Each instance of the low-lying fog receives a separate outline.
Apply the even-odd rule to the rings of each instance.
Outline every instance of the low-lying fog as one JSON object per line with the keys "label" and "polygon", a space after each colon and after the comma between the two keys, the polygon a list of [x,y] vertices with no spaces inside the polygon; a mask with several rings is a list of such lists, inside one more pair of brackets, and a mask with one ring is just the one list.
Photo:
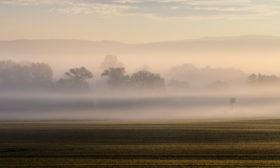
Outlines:
{"label": "low-lying fog", "polygon": [[273,90],[270,89],[265,91],[258,89],[239,88],[238,90],[208,91],[199,92],[183,91],[177,93],[166,91],[158,93],[152,93],[140,94],[140,92],[131,94],[127,93],[124,94],[120,92],[112,96],[108,94],[106,95],[76,95],[72,94],[62,95],[26,95],[0,96],[0,119],[3,120],[157,120],[180,119],[210,119],[233,118],[259,118],[280,117],[280,88]]}
{"label": "low-lying fog", "polygon": [[241,37],[239,38],[203,39],[145,44],[125,44],[114,42],[97,42],[70,40],[38,40],[0,41],[0,120],[154,120],[177,119],[198,119],[276,117],[280,117],[280,71],[278,62],[280,38],[254,37]]}

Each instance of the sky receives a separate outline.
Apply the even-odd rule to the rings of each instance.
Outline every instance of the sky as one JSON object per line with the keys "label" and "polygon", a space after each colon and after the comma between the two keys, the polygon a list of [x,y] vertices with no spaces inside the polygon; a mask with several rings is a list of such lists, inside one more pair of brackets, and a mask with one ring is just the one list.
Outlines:
{"label": "sky", "polygon": [[99,41],[102,40],[111,40],[129,43],[143,43],[161,41],[170,41],[209,37],[253,35],[280,36],[280,0],[0,0],[0,40],[35,39],[75,39]]}

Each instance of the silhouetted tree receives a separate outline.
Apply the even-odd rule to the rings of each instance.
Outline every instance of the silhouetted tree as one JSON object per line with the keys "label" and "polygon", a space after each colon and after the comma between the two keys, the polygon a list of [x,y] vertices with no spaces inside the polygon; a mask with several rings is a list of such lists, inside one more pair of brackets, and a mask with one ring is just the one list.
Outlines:
{"label": "silhouetted tree", "polygon": [[261,74],[255,75],[257,74],[253,74],[249,76],[248,77],[248,82],[252,84],[268,84],[279,83],[280,81],[280,77],[279,77],[275,75],[269,75]]}
{"label": "silhouetted tree", "polygon": [[115,88],[126,87],[128,85],[129,77],[126,73],[125,68],[110,68],[106,70],[102,73],[101,77],[102,76],[107,76],[108,78],[107,82],[108,84],[111,88]]}
{"label": "silhouetted tree", "polygon": [[237,99],[233,97],[232,96],[229,100],[230,104],[232,104],[232,105],[236,103],[237,101]]}
{"label": "silhouetted tree", "polygon": [[151,72],[145,71],[140,71],[131,75],[130,82],[132,86],[137,88],[144,89],[159,89],[164,88],[164,79],[158,74],[156,74]]}
{"label": "silhouetted tree", "polygon": [[248,80],[251,84],[252,83],[256,82],[258,78],[256,74],[250,74],[252,75],[248,76]]}
{"label": "silhouetted tree", "polygon": [[31,71],[31,77],[33,86],[37,88],[38,89],[51,89],[53,86],[53,72],[49,65],[44,63],[32,63],[30,67]]}
{"label": "silhouetted tree", "polygon": [[29,74],[27,68],[25,68],[14,62],[10,61],[1,61],[0,64],[0,86],[2,90],[8,91],[13,90],[17,90],[21,88],[25,88],[27,86],[30,79],[28,75]]}
{"label": "silhouetted tree", "polygon": [[89,89],[89,85],[87,81],[89,79],[93,78],[93,74],[88,70],[84,67],[79,67],[81,68],[72,68],[67,72],[65,74],[66,78],[63,78],[57,81],[57,88],[61,90],[72,92],[79,91],[88,91]]}
{"label": "silhouetted tree", "polygon": [[235,97],[231,97],[229,100],[230,106],[231,104],[232,112],[234,111],[234,106],[237,102],[237,99]]}
{"label": "silhouetted tree", "polygon": [[199,68],[195,66],[192,64],[185,64],[183,65],[174,67],[169,70],[166,74],[168,77],[177,80],[185,80],[187,79],[190,83],[191,81],[192,86],[198,87],[201,86],[206,86],[203,84],[208,83],[213,83],[211,82],[223,79],[222,80],[229,83],[238,83],[247,79],[247,74],[240,70],[231,68],[212,68],[208,66],[206,67]]}
{"label": "silhouetted tree", "polygon": [[124,64],[120,62],[116,56],[110,55],[106,55],[108,56],[105,56],[104,60],[101,64],[101,66],[100,66],[102,70],[104,70],[112,68],[118,68],[125,67],[122,65]]}
{"label": "silhouetted tree", "polygon": [[48,64],[42,63],[32,63],[28,65],[24,65],[16,63],[12,61],[0,61],[0,89],[7,91],[20,91],[29,90],[27,91],[34,90],[48,90],[52,89],[53,83],[53,73],[51,68]]}

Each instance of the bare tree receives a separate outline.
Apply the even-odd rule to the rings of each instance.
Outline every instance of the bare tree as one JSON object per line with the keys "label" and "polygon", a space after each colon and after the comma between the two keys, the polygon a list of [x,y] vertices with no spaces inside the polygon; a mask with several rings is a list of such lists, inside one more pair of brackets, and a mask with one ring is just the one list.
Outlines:
{"label": "bare tree", "polygon": [[33,63],[26,65],[19,64],[12,61],[0,61],[0,89],[2,89],[6,91],[17,91],[44,90],[48,90],[52,89],[53,83],[53,73],[51,68],[48,64],[42,63]]}
{"label": "bare tree", "polygon": [[88,91],[89,89],[89,85],[87,81],[89,79],[93,78],[93,74],[88,70],[84,67],[79,67],[81,68],[72,68],[67,72],[65,74],[66,78],[63,78],[57,81],[57,87],[62,90],[67,91],[73,92],[74,91]]}
{"label": "bare tree", "polygon": [[131,85],[137,88],[144,89],[160,89],[164,88],[164,79],[158,74],[153,73],[148,71],[140,71],[131,75],[130,81]]}
{"label": "bare tree", "polygon": [[248,82],[251,84],[276,84],[274,83],[278,84],[280,81],[280,77],[279,77],[275,75],[269,75],[261,74],[255,75],[257,74],[250,74],[252,75],[248,76]]}
{"label": "bare tree", "polygon": [[39,89],[45,88],[46,89],[51,89],[53,86],[53,72],[49,65],[44,63],[32,63],[30,68],[31,70],[31,74],[32,82],[35,87]]}
{"label": "bare tree", "polygon": [[124,67],[123,63],[122,63],[118,60],[117,56],[110,55],[106,55],[108,56],[105,56],[104,60],[101,64],[100,67],[102,71],[103,69],[103,71],[107,69],[114,68],[119,68]]}
{"label": "bare tree", "polygon": [[102,74],[101,76],[105,77],[109,77],[108,78],[107,82],[108,84],[111,88],[115,88],[126,87],[128,83],[129,79],[129,76],[127,75],[126,74],[125,68],[110,68],[106,70],[105,70]]}

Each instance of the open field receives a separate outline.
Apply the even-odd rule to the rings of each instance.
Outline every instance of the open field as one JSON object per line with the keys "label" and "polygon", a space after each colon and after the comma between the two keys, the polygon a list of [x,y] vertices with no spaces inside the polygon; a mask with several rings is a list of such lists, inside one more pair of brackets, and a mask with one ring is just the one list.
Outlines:
{"label": "open field", "polygon": [[123,168],[128,167],[193,167],[280,167],[280,120],[276,119],[268,119],[264,120],[207,121],[153,122],[89,122],[85,121],[61,122],[0,122],[0,167],[97,167],[119,167]]}

